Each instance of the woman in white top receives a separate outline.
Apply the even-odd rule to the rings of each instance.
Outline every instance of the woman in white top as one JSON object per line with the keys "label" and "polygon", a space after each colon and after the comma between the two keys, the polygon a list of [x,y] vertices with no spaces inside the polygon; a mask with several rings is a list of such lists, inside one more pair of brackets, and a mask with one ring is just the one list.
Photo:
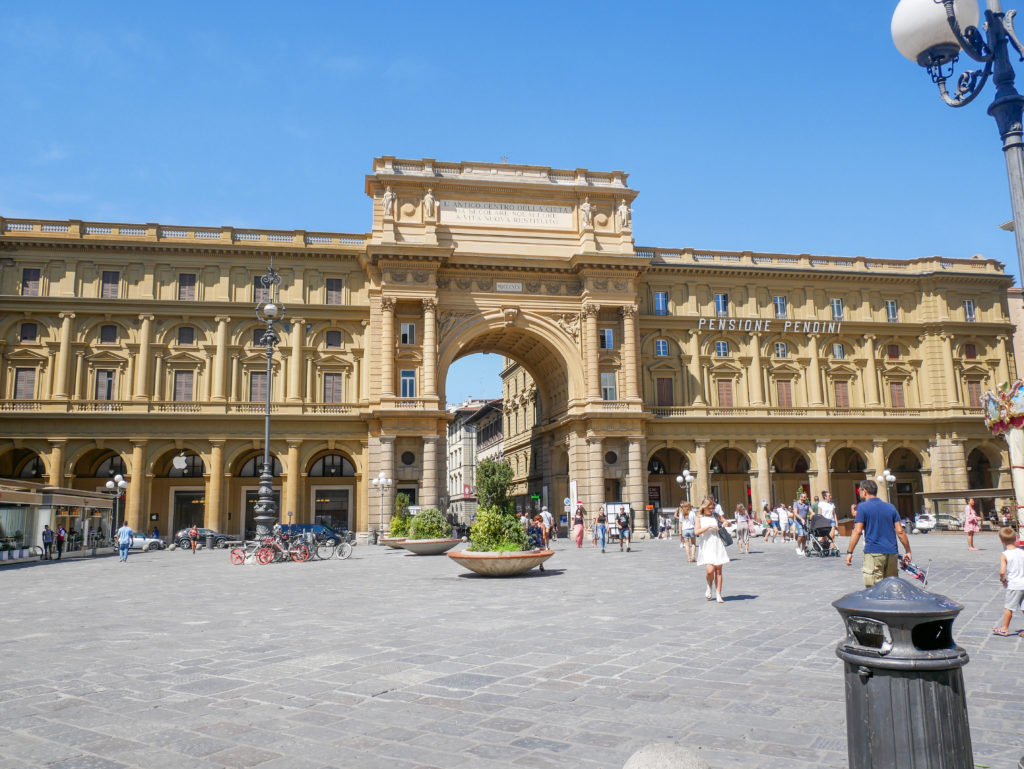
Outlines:
{"label": "woman in white top", "polygon": [[775,507],[766,512],[767,519],[765,523],[768,528],[765,535],[765,540],[768,541],[768,536],[770,532],[771,538],[770,540],[773,544],[780,530],[778,507]]}
{"label": "woman in white top", "polygon": [[785,503],[780,503],[777,508],[776,511],[778,515],[779,526],[782,533],[784,543],[789,537],[789,527],[790,515],[789,510]]}
{"label": "woman in white top", "polygon": [[736,506],[735,515],[736,540],[738,547],[738,552],[743,553],[750,554],[750,534],[749,529],[751,518],[744,504],[741,503]]}
{"label": "woman in white top", "polygon": [[685,547],[686,551],[687,562],[696,562],[696,549],[695,537],[696,515],[690,502],[685,501],[680,504],[677,513],[680,531],[681,548]]}
{"label": "woman in white top", "polygon": [[721,522],[714,512],[714,500],[708,497],[702,502],[696,525],[695,533],[698,538],[698,552],[697,563],[705,565],[707,586],[705,596],[707,600],[712,600],[712,587],[715,587],[715,598],[718,603],[724,603],[721,593],[723,581],[722,566],[730,560],[726,552],[725,546],[717,531]]}

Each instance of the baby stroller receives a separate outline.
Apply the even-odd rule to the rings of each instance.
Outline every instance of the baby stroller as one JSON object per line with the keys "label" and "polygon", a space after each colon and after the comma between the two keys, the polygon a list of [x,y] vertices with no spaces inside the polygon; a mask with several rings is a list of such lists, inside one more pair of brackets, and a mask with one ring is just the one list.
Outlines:
{"label": "baby stroller", "polygon": [[807,545],[804,553],[809,557],[813,556],[824,557],[841,555],[835,545],[831,535],[833,524],[832,520],[822,515],[813,515],[808,524],[808,530]]}

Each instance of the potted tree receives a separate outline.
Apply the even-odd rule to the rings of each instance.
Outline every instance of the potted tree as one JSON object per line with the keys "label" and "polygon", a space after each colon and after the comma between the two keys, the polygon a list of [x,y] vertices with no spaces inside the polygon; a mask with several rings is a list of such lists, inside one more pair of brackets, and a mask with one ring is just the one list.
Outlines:
{"label": "potted tree", "polygon": [[515,515],[513,502],[508,498],[508,490],[512,477],[512,471],[508,463],[485,460],[479,464],[477,472],[477,492],[479,506],[476,518],[470,530],[468,549],[447,555],[464,567],[483,576],[498,577],[516,576],[540,565],[554,554],[551,550],[534,548],[521,524]]}
{"label": "potted tree", "polygon": [[381,543],[395,549],[399,549],[401,543],[407,536],[412,517],[408,511],[411,501],[407,494],[400,492],[395,497],[392,516],[389,529],[389,536],[380,538]]}
{"label": "potted tree", "polygon": [[400,542],[399,546],[415,555],[437,555],[442,554],[459,543],[462,539],[451,537],[451,525],[445,516],[436,508],[427,508],[422,510],[412,518],[406,538]]}

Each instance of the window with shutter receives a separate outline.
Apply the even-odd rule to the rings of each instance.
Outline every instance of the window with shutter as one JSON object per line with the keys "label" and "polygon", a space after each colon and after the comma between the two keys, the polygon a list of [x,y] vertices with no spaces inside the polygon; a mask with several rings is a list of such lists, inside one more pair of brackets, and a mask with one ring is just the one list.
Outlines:
{"label": "window with shutter", "polygon": [[250,373],[250,387],[249,400],[253,402],[265,402],[267,394],[267,371],[254,371]]}
{"label": "window with shutter", "polygon": [[656,381],[656,389],[657,405],[665,407],[673,406],[673,382],[672,378],[664,377],[659,377]]}
{"label": "window with shutter", "polygon": [[178,301],[194,301],[196,298],[196,274],[180,274],[178,286]]}
{"label": "window with shutter", "polygon": [[341,331],[327,331],[325,337],[325,346],[329,349],[340,349],[341,345]]}
{"label": "window with shutter", "polygon": [[342,402],[342,375],[339,373],[325,373],[323,381],[323,402],[328,403],[338,403]]}
{"label": "window with shutter", "polygon": [[326,280],[326,304],[331,305],[342,305],[342,279],[330,278]]}
{"label": "window with shutter", "polygon": [[792,380],[777,380],[777,386],[778,406],[781,408],[793,408],[792,389]]}
{"label": "window with shutter", "polygon": [[22,323],[20,329],[20,342],[36,342],[38,335],[38,328],[36,323]]}
{"label": "window with shutter", "polygon": [[849,391],[849,384],[846,380],[834,382],[835,404],[837,408],[850,408]]}
{"label": "window with shutter", "polygon": [[263,284],[262,276],[256,276],[253,280],[253,301],[258,303],[259,302],[268,301],[270,298],[270,291],[269,287]]}
{"label": "window with shutter", "polygon": [[25,268],[22,272],[21,296],[40,296],[40,270],[36,268]]}
{"label": "window with shutter", "polygon": [[968,385],[969,406],[976,408],[981,407],[981,382],[977,381],[971,381],[967,383]]}
{"label": "window with shutter", "polygon": [[728,408],[733,407],[733,399],[732,380],[719,379],[717,383],[719,407]]}
{"label": "window with shutter", "polygon": [[401,344],[406,345],[412,345],[416,344],[416,328],[415,323],[401,323]]}
{"label": "window with shutter", "polygon": [[905,402],[904,387],[902,382],[890,382],[889,385],[891,404],[893,408],[905,408]]}
{"label": "window with shutter", "polygon": [[616,376],[614,372],[602,372],[600,376],[602,397],[603,400],[613,401],[617,399]]}
{"label": "window with shutter", "polygon": [[173,375],[173,400],[181,402],[189,402],[193,400],[193,371],[175,371]]}
{"label": "window with shutter", "polygon": [[965,359],[972,360],[977,359],[977,349],[975,344],[971,343],[964,344],[964,355]]}
{"label": "window with shutter", "polygon": [[191,346],[195,344],[195,331],[194,327],[187,326],[183,326],[178,328],[178,344],[184,346]]}
{"label": "window with shutter", "polygon": [[115,370],[96,370],[95,383],[94,400],[115,400],[114,386],[115,382]]}
{"label": "window with shutter", "polygon": [[898,360],[900,357],[900,348],[898,344],[888,344],[887,347],[887,356],[889,360]]}
{"label": "window with shutter", "polygon": [[15,373],[14,398],[18,400],[31,400],[35,398],[35,391],[36,369],[32,368],[17,368]]}
{"label": "window with shutter", "polygon": [[264,344],[263,340],[265,332],[265,328],[258,327],[253,330],[253,342],[252,342],[254,346],[263,346]]}
{"label": "window with shutter", "polygon": [[114,299],[118,298],[119,279],[119,272],[115,271],[102,271],[101,294],[101,298],[108,299]]}
{"label": "window with shutter", "polygon": [[100,344],[116,344],[117,340],[117,326],[112,324],[100,326]]}

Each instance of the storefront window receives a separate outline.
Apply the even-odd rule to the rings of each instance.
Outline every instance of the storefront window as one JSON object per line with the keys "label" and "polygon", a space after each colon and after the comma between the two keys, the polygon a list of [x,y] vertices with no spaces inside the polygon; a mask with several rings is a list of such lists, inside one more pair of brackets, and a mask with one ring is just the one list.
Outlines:
{"label": "storefront window", "polygon": [[0,506],[0,551],[20,549],[29,546],[31,537],[30,525],[34,517],[29,507],[17,505]]}

